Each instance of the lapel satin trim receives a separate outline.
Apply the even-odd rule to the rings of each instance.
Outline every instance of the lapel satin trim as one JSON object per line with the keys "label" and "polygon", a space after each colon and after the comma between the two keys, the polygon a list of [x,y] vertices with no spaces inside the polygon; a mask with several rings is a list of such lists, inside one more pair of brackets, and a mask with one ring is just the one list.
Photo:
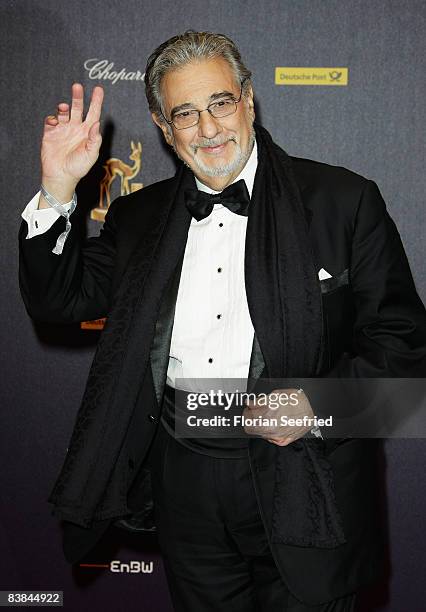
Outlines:
{"label": "lapel satin trim", "polygon": [[151,349],[150,357],[153,381],[158,405],[160,408],[162,402],[169,360],[171,339],[174,322],[175,309],[182,267],[183,261],[183,255],[179,261],[163,295],[159,313],[155,328],[154,338]]}
{"label": "lapel satin trim", "polygon": [[261,375],[265,367],[265,364],[263,356],[256,334],[254,334],[250,363],[248,376],[248,380],[247,391],[251,392],[255,385],[257,380]]}

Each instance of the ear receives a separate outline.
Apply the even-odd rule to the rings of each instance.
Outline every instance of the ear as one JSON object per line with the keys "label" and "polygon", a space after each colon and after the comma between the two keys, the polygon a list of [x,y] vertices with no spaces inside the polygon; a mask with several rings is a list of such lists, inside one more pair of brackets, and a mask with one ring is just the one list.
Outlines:
{"label": "ear", "polygon": [[245,100],[250,112],[252,112],[254,118],[254,95],[253,90],[251,84],[250,84],[245,95]]}
{"label": "ear", "polygon": [[151,116],[154,123],[160,128],[163,133],[165,140],[168,145],[173,146],[174,142],[172,132],[168,124],[162,118],[160,119],[156,113],[151,113]]}

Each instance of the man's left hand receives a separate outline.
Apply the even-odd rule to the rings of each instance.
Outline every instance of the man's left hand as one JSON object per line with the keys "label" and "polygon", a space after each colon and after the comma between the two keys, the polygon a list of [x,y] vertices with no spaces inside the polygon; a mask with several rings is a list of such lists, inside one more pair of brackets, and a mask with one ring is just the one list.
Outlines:
{"label": "man's left hand", "polygon": [[[244,419],[253,419],[259,417],[258,423],[253,425],[243,425],[247,434],[259,436],[276,445],[285,446],[296,440],[312,429],[313,424],[307,419],[313,419],[314,415],[309,400],[302,389],[277,389],[268,394],[260,406],[259,396],[256,401],[248,400],[243,412]],[[293,419],[303,420],[307,423],[291,423]]]}

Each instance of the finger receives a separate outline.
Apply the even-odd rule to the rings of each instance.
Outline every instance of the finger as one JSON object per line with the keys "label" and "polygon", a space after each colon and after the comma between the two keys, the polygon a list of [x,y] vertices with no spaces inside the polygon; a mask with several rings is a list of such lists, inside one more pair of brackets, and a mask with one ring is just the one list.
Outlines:
{"label": "finger", "polygon": [[296,430],[296,431],[292,430],[290,433],[287,428],[287,431],[280,432],[276,431],[275,433],[275,437],[282,439],[288,439],[295,440],[301,438],[305,434],[307,430],[305,429]]}
{"label": "finger", "polygon": [[66,103],[60,103],[57,108],[57,114],[58,122],[62,124],[63,123],[68,123],[69,121],[69,105]]}
{"label": "finger", "polygon": [[282,446],[282,440],[278,438],[267,438],[267,441],[274,444],[281,446]]}
{"label": "finger", "polygon": [[265,438],[270,438],[274,437],[278,438],[276,431],[272,429],[268,429],[264,427],[254,426],[249,426],[245,425],[244,427],[244,431],[249,435],[256,435]]}
{"label": "finger", "polygon": [[50,115],[45,118],[44,127],[46,129],[51,129],[55,128],[58,124],[58,120],[56,116],[54,115]]}
{"label": "finger", "polygon": [[83,115],[84,105],[84,91],[83,86],[79,83],[74,83],[72,86],[72,93],[71,116],[71,121],[74,123],[81,123]]}
{"label": "finger", "polygon": [[49,124],[50,125],[57,125],[58,121],[56,115],[50,115],[45,118],[45,123]]}
{"label": "finger", "polygon": [[100,132],[100,123],[101,122],[97,121],[90,127],[86,147],[89,152],[96,151],[99,149],[102,139]]}
{"label": "finger", "polygon": [[285,445],[289,443],[298,439],[302,438],[309,429],[301,428],[296,430],[292,430],[291,433],[287,431],[280,434],[278,431],[274,432],[273,431],[269,432],[270,434],[269,438],[274,440],[280,443],[280,445]]}
{"label": "finger", "polygon": [[294,440],[291,438],[283,438],[285,439],[277,438],[269,438],[268,441],[276,445],[281,446],[286,446],[292,442]]}
{"label": "finger", "polygon": [[104,97],[104,89],[100,86],[96,86],[93,90],[89,107],[88,112],[86,118],[86,122],[90,125],[100,120],[103,99]]}
{"label": "finger", "polygon": [[251,402],[247,402],[245,406],[245,408],[246,408],[252,412],[257,411],[261,413],[263,412],[267,412],[268,411],[268,407],[263,405],[261,405]]}

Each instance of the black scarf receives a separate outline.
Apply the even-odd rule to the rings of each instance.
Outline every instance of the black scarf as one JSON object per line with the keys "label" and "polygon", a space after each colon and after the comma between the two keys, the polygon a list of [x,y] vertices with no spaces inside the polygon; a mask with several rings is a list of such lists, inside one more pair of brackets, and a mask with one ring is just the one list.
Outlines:
{"label": "black scarf", "polygon": [[261,326],[255,328],[265,361],[267,378],[314,377],[320,366],[322,315],[318,278],[308,234],[308,211],[304,208],[293,173],[291,160],[287,154],[273,142],[268,132],[260,126],[256,126],[256,139],[258,146],[258,164],[250,206],[246,237],[246,250],[245,254],[246,272],[245,281],[249,308],[252,320],[262,322]]}
{"label": "black scarf", "polygon": [[[162,296],[173,271],[169,262],[180,260],[184,249],[191,217],[185,207],[182,193],[195,184],[192,173],[181,164],[176,176],[176,191],[164,206],[159,223],[134,252],[111,309],[97,349],[65,462],[49,500],[54,505],[56,515],[86,528],[94,521],[128,515],[126,474],[127,460],[123,444],[136,402],[139,389],[134,377],[134,364],[138,363],[141,380],[149,362],[149,355]],[[315,263],[310,247],[307,218],[294,177],[289,156],[274,143],[266,129],[255,125],[258,149],[258,164],[248,218],[245,253],[245,281],[249,309],[266,365],[265,375],[270,378],[309,377],[317,375],[320,369],[322,337],[321,296]],[[290,511],[294,520],[289,522],[291,534],[284,525],[276,535],[278,540],[309,545],[329,546],[342,539],[332,493],[328,484],[326,470],[310,440],[299,440],[286,447],[277,447],[277,475],[293,470],[302,480],[294,490],[295,497],[290,505],[278,506],[275,515]],[[320,523],[311,524],[313,496],[308,493],[313,487],[317,489],[319,482],[321,491]],[[305,518],[295,519],[301,511]],[[309,496],[311,506],[304,504]]]}

